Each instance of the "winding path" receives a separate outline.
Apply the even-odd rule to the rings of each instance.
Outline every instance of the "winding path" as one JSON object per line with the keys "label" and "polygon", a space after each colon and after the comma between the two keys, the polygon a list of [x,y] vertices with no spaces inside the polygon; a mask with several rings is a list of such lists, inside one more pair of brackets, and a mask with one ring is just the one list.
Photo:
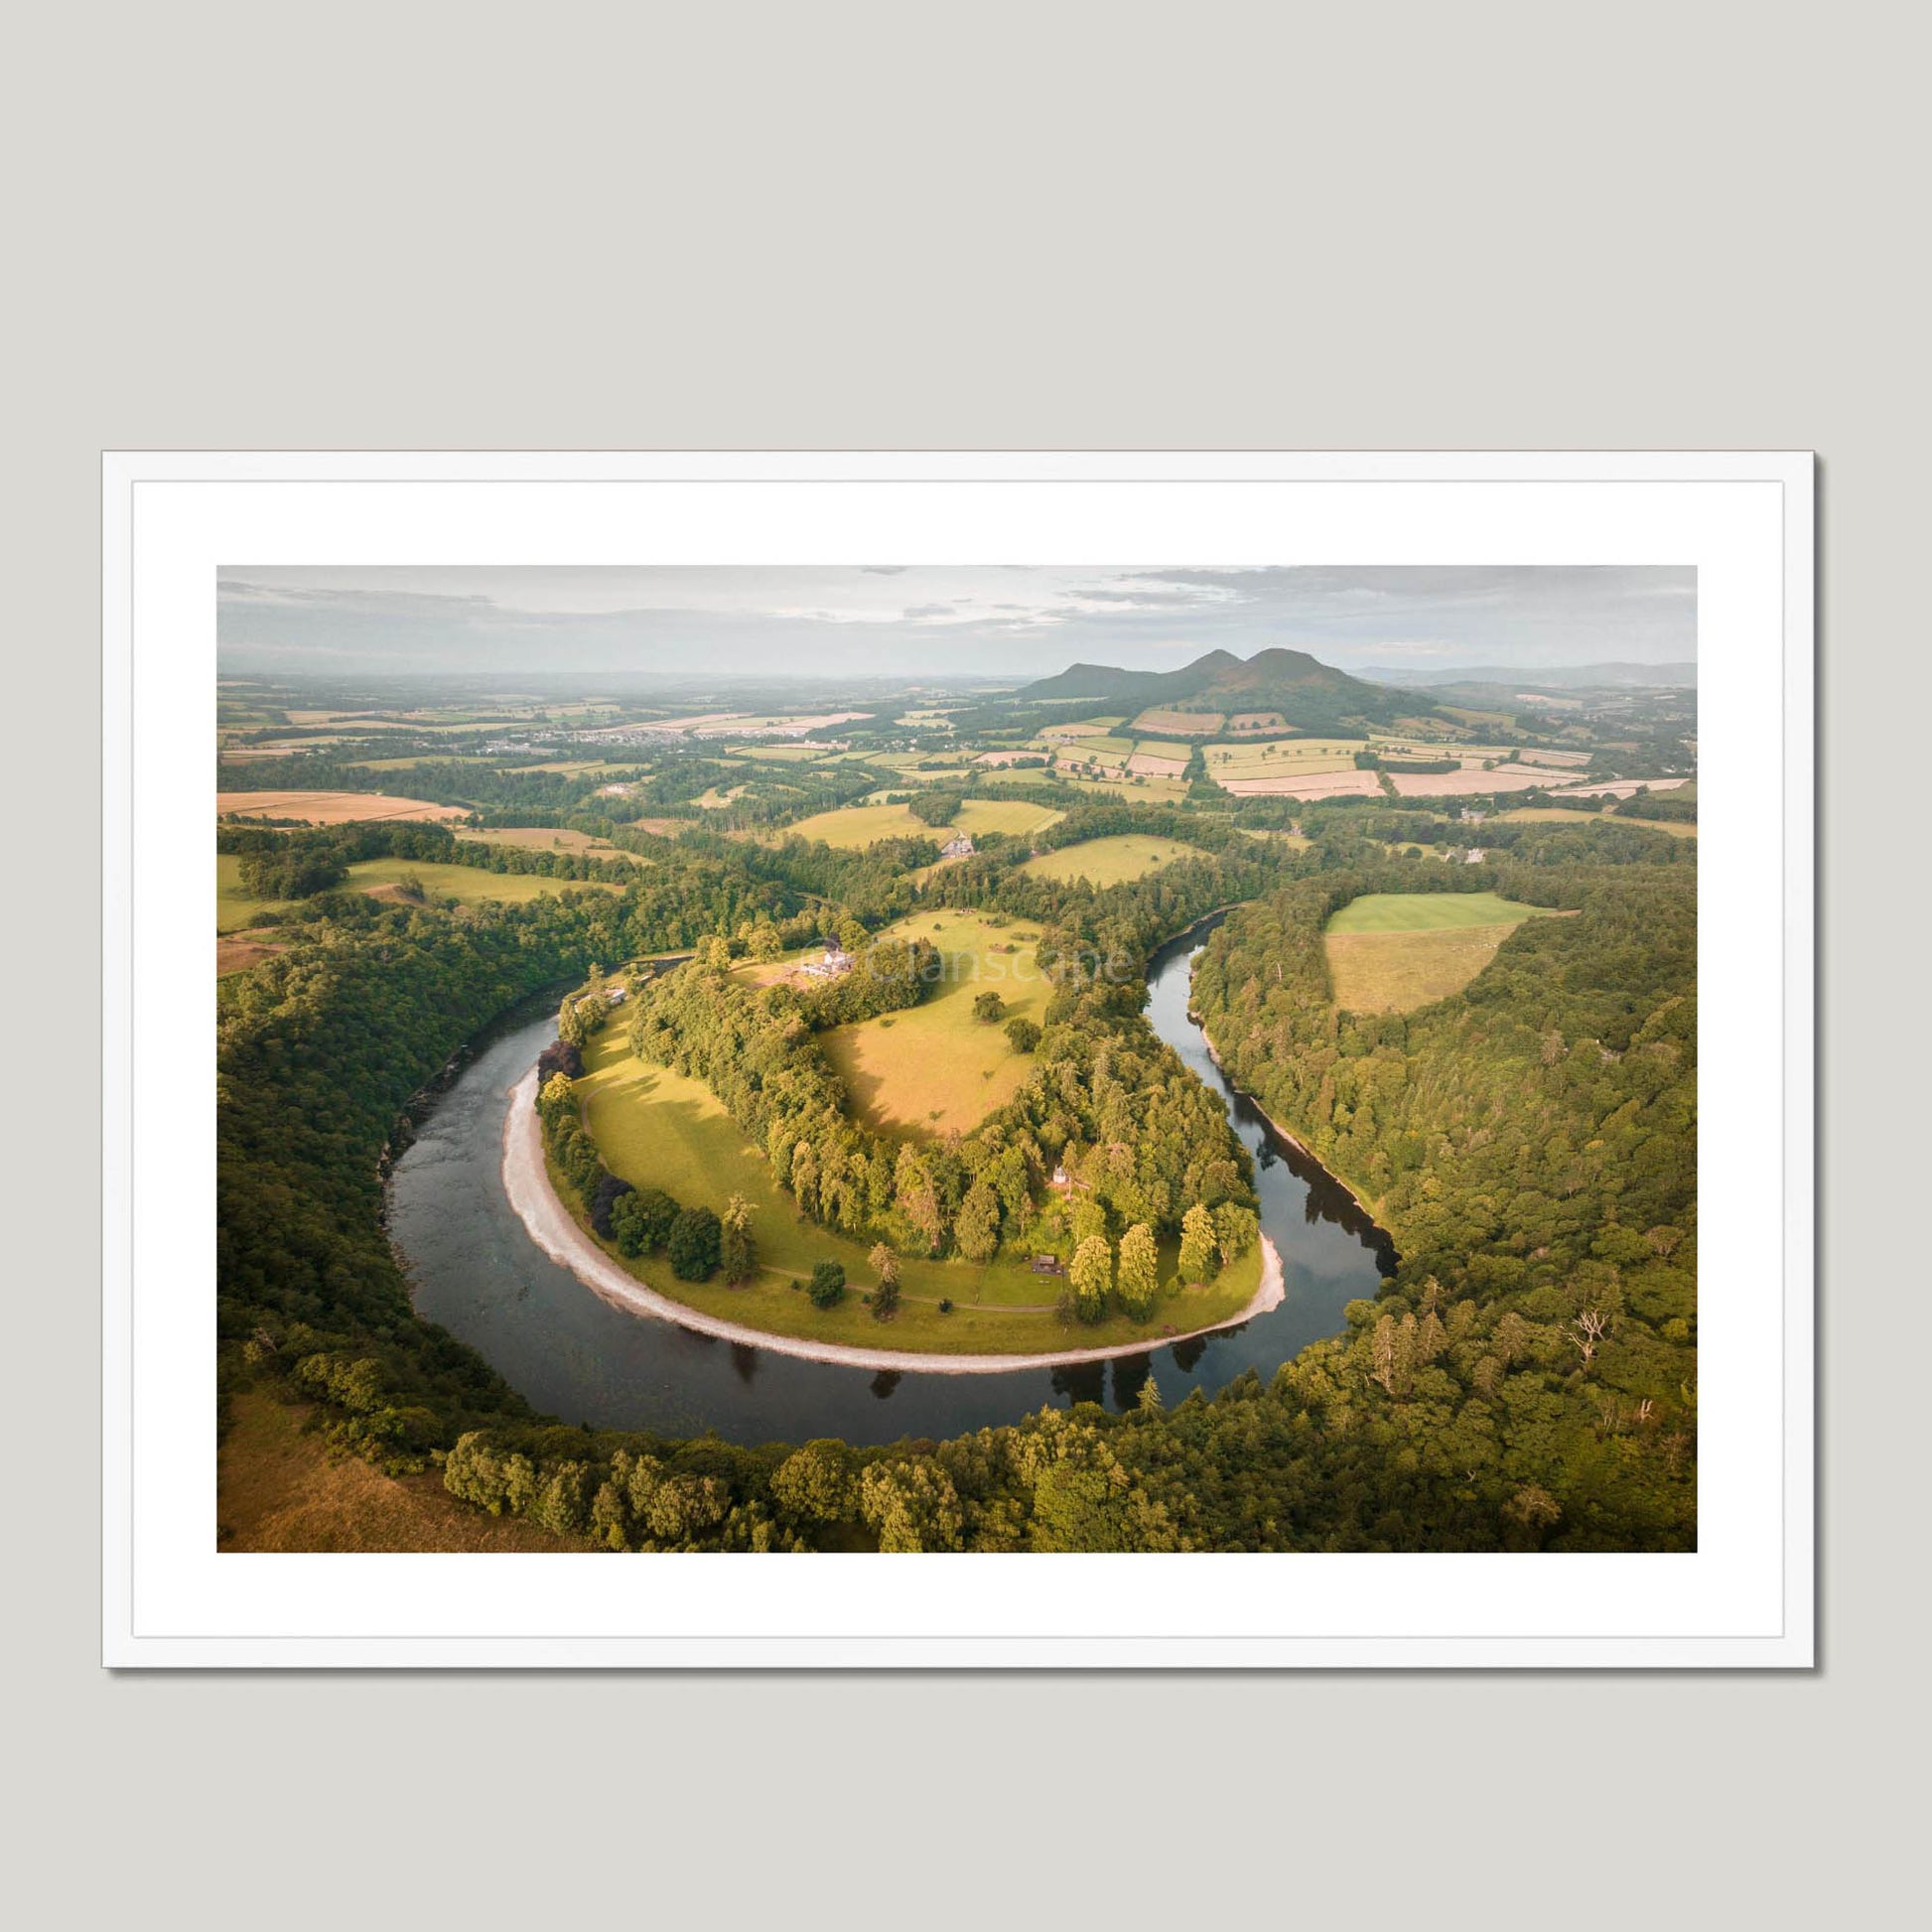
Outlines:
{"label": "winding path", "polygon": [[[538,1078],[534,1066],[510,1090],[503,1134],[502,1181],[509,1202],[537,1246],[603,1298],[636,1312],[722,1339],[811,1361],[875,1370],[947,1375],[1007,1373],[1030,1368],[1089,1363],[1144,1354],[1188,1336],[1165,1335],[1127,1344],[1040,1354],[955,1354],[864,1348],[779,1334],[713,1316],[656,1292],[614,1262],[582,1229],[555,1194],[545,1166],[540,1123],[534,1103]],[[1265,1234],[1261,1283],[1248,1305],[1227,1319],[1186,1333],[1203,1335],[1238,1326],[1282,1304],[1286,1290],[1280,1254]]]}

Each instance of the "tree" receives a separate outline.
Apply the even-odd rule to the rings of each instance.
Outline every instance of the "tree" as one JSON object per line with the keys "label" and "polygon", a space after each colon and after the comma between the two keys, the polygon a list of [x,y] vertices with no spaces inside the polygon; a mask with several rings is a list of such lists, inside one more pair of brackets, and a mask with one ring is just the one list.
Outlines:
{"label": "tree", "polygon": [[1158,1291],[1158,1251],[1152,1231],[1145,1223],[1135,1223],[1122,1237],[1119,1248],[1117,1282],[1119,1295],[1128,1313],[1134,1320],[1144,1320],[1152,1311]]}
{"label": "tree", "polygon": [[868,1263],[876,1278],[872,1307],[875,1319],[888,1320],[897,1311],[899,1296],[899,1268],[897,1254],[884,1242],[874,1245],[868,1257]]}
{"label": "tree", "polygon": [[670,1228],[665,1246],[674,1272],[680,1280],[696,1282],[708,1279],[718,1266],[721,1246],[721,1225],[715,1212],[705,1205],[681,1208]]}
{"label": "tree", "polygon": [[633,1257],[653,1251],[665,1244],[680,1211],[679,1204],[661,1189],[647,1187],[622,1195],[611,1209],[612,1233],[621,1253]]}
{"label": "tree", "polygon": [[772,1496],[787,1514],[811,1522],[829,1523],[849,1519],[857,1513],[858,1489],[848,1446],[836,1439],[817,1439],[803,1446],[776,1468],[771,1477]]}
{"label": "tree", "polygon": [[731,1287],[750,1281],[756,1271],[755,1243],[751,1231],[752,1205],[741,1195],[735,1193],[729,1198],[721,1225],[721,1257],[724,1280]]}
{"label": "tree", "polygon": [[965,1515],[953,1482],[943,1467],[923,1456],[915,1460],[869,1464],[861,1480],[861,1509],[864,1519],[877,1532],[880,1551],[911,1553],[960,1549]]}
{"label": "tree", "polygon": [[1223,1265],[1228,1265],[1252,1248],[1259,1235],[1259,1223],[1254,1211],[1236,1202],[1223,1202],[1212,1211],[1216,1245]]}
{"label": "tree", "polygon": [[1005,1028],[1005,1034],[1014,1050],[1019,1053],[1032,1053],[1036,1049],[1042,1036],[1040,1028],[1034,1022],[1022,1016],[1016,1016],[1008,1021]]}
{"label": "tree", "polygon": [[984,1175],[974,1180],[964,1197],[955,1220],[954,1237],[961,1255],[969,1261],[982,1262],[990,1260],[998,1248],[1001,1225],[1000,1197]]}
{"label": "tree", "polygon": [[937,827],[948,825],[955,819],[964,801],[958,793],[927,788],[914,795],[908,802],[907,808],[912,815],[928,826]]}
{"label": "tree", "polygon": [[631,1183],[606,1172],[600,1175],[589,1203],[589,1210],[593,1228],[602,1238],[614,1238],[614,1209],[621,1200],[635,1191]]}
{"label": "tree", "polygon": [[1182,1234],[1179,1256],[1179,1271],[1183,1281],[1198,1284],[1210,1280],[1216,1271],[1218,1244],[1210,1210],[1198,1202],[1188,1208],[1182,1218]]}
{"label": "tree", "polygon": [[895,1170],[895,1204],[918,1235],[925,1255],[936,1255],[941,1247],[944,1235],[944,1222],[938,1194],[929,1168],[908,1141],[901,1146]]}
{"label": "tree", "polygon": [[1104,1235],[1094,1235],[1082,1240],[1074,1254],[1069,1273],[1070,1283],[1075,1295],[1080,1318],[1090,1323],[1098,1320],[1104,1315],[1106,1299],[1112,1287],[1112,1256],[1110,1244]]}
{"label": "tree", "polygon": [[843,1297],[846,1285],[846,1275],[842,1264],[834,1260],[823,1260],[814,1267],[807,1289],[808,1297],[815,1308],[825,1310],[835,1306]]}
{"label": "tree", "polygon": [[537,1094],[536,1108],[546,1127],[554,1130],[558,1122],[576,1112],[572,1078],[561,1070],[553,1073],[544,1081]]}
{"label": "tree", "polygon": [[1005,1014],[1004,1000],[999,993],[990,990],[977,995],[973,1003],[973,1013],[976,1021],[985,1024],[993,1024],[999,1022]]}

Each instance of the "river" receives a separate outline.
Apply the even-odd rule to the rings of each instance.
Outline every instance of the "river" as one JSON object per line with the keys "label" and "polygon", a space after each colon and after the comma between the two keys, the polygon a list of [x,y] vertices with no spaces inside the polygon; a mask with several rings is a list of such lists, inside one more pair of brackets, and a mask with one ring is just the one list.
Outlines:
{"label": "river", "polygon": [[1389,1244],[1337,1181],[1274,1133],[1253,1105],[1224,1079],[1187,1012],[1191,967],[1212,919],[1161,949],[1151,964],[1149,1021],[1228,1106],[1236,1132],[1255,1157],[1262,1226],[1282,1255],[1286,1293],[1280,1306],[1233,1329],[1099,1363],[979,1375],[900,1374],[819,1364],[699,1334],[608,1304],[536,1246],[509,1205],[501,1183],[502,1138],[508,1092],[554,1035],[554,1013],[493,1030],[426,1116],[390,1179],[389,1230],[409,1274],[417,1309],[483,1353],[537,1409],[570,1422],[691,1436],[709,1428],[736,1442],[800,1441],[829,1436],[868,1446],[909,1437],[944,1438],[1081,1399],[1129,1409],[1151,1375],[1170,1406],[1196,1386],[1211,1394],[1252,1366],[1265,1378],[1311,1340],[1339,1331],[1346,1302],[1376,1293]]}

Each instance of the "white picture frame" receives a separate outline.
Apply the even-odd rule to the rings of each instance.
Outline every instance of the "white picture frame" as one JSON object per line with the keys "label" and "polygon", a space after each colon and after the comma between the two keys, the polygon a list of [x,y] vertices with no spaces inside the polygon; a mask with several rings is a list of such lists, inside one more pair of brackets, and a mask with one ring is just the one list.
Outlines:
{"label": "white picture frame", "polygon": [[[1809,1667],[1814,1661],[1813,459],[1805,453],[842,454],[115,453],[102,470],[104,1170],[102,1658],[108,1666],[1211,1667]],[[631,1559],[220,1554],[214,1545],[212,880],[206,856],[216,569],[233,564],[855,563],[1674,564],[1699,571],[1701,979],[1724,993],[1701,1007],[1700,1547],[1692,1555],[1074,1556],[1024,1564],[989,1556]]]}

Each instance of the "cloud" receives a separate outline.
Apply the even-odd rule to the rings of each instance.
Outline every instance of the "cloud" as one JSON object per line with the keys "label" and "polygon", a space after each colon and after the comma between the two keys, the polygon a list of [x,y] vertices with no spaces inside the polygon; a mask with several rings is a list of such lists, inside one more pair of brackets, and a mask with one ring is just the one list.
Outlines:
{"label": "cloud", "polygon": [[795,674],[802,664],[914,672],[935,667],[934,633],[943,633],[946,671],[1035,676],[1075,659],[1166,669],[1217,647],[1245,656],[1276,643],[1303,648],[1344,667],[1387,661],[1535,665],[1685,660],[1696,656],[1696,575],[1691,569],[1623,567],[1065,567],[948,566],[552,568],[321,568],[236,565],[218,575],[217,621],[222,664],[385,670],[643,671],[696,666],[765,675]]}

